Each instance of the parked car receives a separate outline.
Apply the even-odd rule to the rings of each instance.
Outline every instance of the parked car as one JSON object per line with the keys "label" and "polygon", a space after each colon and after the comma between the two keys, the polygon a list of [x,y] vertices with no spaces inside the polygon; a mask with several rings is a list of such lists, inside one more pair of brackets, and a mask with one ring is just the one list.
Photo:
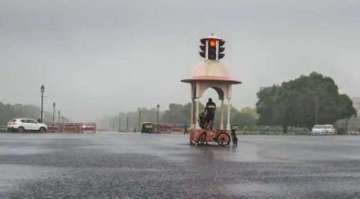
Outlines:
{"label": "parked car", "polygon": [[38,121],[32,119],[26,118],[15,118],[17,119],[10,120],[7,125],[7,130],[10,132],[15,131],[19,132],[32,131],[46,132],[48,128],[46,124],[38,122]]}
{"label": "parked car", "polygon": [[314,125],[314,127],[312,129],[311,134],[314,135],[332,135],[336,134],[336,130],[333,125],[329,124],[324,124],[326,125]]}

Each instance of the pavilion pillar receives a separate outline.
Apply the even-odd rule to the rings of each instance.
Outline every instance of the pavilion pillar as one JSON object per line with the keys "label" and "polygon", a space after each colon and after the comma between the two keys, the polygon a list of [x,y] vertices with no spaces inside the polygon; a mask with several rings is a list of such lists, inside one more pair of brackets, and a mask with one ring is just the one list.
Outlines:
{"label": "pavilion pillar", "polygon": [[190,120],[190,127],[192,130],[195,126],[194,119],[194,98],[192,98],[191,103],[191,108],[190,115],[191,113]]}
{"label": "pavilion pillar", "polygon": [[196,119],[195,123],[195,125],[196,123],[195,128],[198,129],[200,128],[199,121],[199,117],[198,119],[199,115],[199,99],[197,96],[195,99],[195,104],[196,102],[195,107],[196,105],[195,110],[196,108],[195,115],[195,121]]}
{"label": "pavilion pillar", "polygon": [[231,130],[231,117],[230,119],[231,111],[231,100],[229,96],[227,99],[227,121],[226,130]]}
{"label": "pavilion pillar", "polygon": [[220,130],[224,130],[224,99],[221,99],[221,105],[220,109],[221,113],[220,122]]}

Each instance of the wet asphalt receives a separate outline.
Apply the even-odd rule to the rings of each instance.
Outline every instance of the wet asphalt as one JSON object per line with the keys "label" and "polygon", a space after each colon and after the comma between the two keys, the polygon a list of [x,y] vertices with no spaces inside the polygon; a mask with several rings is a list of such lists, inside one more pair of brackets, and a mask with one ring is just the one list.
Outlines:
{"label": "wet asphalt", "polygon": [[93,134],[0,134],[0,198],[25,199],[48,199],[55,198],[78,199],[155,198],[308,198],[360,198],[360,136],[239,136],[238,147],[192,146],[188,145],[188,137],[180,134],[154,135],[110,132]]}

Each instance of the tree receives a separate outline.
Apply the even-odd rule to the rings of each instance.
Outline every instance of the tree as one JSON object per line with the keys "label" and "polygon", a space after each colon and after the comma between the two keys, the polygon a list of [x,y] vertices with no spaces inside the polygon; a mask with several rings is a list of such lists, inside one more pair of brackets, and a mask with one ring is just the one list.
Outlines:
{"label": "tree", "polygon": [[258,99],[257,106],[257,110],[259,114],[259,124],[264,125],[282,125],[284,133],[287,133],[287,128],[290,126],[294,126],[311,128],[316,123],[333,123],[339,119],[350,117],[357,114],[351,100],[347,95],[342,95],[338,93],[338,88],[333,79],[327,77],[313,71],[309,76],[301,76],[297,79],[282,83],[280,86],[276,85],[262,89],[257,93]]}
{"label": "tree", "polygon": [[165,123],[178,124],[182,124],[182,125],[191,123],[190,122],[190,116],[191,104],[189,103],[184,105],[172,103],[169,106],[169,110],[166,110],[163,115],[161,121]]}
{"label": "tree", "polygon": [[256,126],[257,122],[258,114],[257,116],[256,109],[254,108],[246,107],[238,111],[232,111],[235,112],[235,113],[232,118],[232,124],[242,129],[245,128],[252,128]]}

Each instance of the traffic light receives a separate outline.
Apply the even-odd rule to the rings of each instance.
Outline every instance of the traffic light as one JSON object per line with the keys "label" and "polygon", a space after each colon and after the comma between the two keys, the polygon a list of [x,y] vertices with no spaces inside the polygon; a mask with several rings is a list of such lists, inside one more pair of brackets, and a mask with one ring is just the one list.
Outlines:
{"label": "traffic light", "polygon": [[225,41],[221,39],[217,41],[219,42],[218,52],[218,58],[219,60],[223,58],[225,55],[224,53],[225,47],[224,48]]}
{"label": "traffic light", "polygon": [[206,45],[207,39],[203,38],[205,39],[201,39],[200,42],[201,43],[200,48],[200,52],[199,53],[201,57],[206,58]]}
{"label": "traffic light", "polygon": [[200,48],[200,53],[199,51],[200,56],[206,59],[213,60],[218,60],[222,59],[225,55],[224,52],[225,48],[224,47],[225,41],[219,38],[211,36],[209,36],[209,37],[201,39],[200,42],[201,43]]}
{"label": "traffic light", "polygon": [[213,39],[209,39],[208,42],[208,59],[212,60],[216,60],[216,54],[217,40]]}

